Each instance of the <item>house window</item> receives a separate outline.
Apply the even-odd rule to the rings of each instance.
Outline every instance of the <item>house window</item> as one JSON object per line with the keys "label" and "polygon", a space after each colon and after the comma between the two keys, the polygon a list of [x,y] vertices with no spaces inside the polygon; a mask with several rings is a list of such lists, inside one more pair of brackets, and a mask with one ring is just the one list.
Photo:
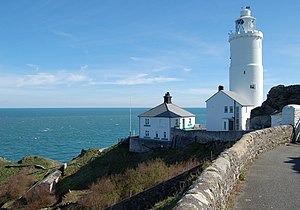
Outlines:
{"label": "house window", "polygon": [[192,124],[192,121],[190,117],[189,120],[189,124]]}
{"label": "house window", "polygon": [[250,89],[256,89],[256,85],[255,84],[251,84],[250,87]]}
{"label": "house window", "polygon": [[223,130],[227,130],[226,120],[225,122],[224,120],[223,129]]}
{"label": "house window", "polygon": [[233,106],[230,106],[230,111],[229,109],[230,113],[233,113]]}
{"label": "house window", "polygon": [[159,138],[158,132],[156,132],[155,138]]}
{"label": "house window", "polygon": [[145,137],[149,137],[150,135],[149,131],[146,130],[145,133]]}
{"label": "house window", "polygon": [[164,139],[168,138],[167,137],[167,135],[165,131],[164,133]]}
{"label": "house window", "polygon": [[145,119],[145,126],[150,126],[150,119]]}
{"label": "house window", "polygon": [[240,127],[239,123],[239,119],[236,119],[236,130],[239,130],[239,125]]}
{"label": "house window", "polygon": [[228,106],[224,106],[224,113],[228,113]]}
{"label": "house window", "polygon": [[236,107],[236,114],[235,112],[236,118],[239,118],[239,111],[240,111],[239,107]]}
{"label": "house window", "polygon": [[175,125],[178,126],[179,124],[179,119],[176,119],[175,121]]}

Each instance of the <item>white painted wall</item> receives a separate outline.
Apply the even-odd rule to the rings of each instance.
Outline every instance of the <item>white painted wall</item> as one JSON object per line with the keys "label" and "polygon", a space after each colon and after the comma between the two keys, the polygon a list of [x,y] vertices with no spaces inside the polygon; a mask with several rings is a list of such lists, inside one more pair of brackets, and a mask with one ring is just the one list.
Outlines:
{"label": "white painted wall", "polygon": [[300,118],[300,105],[288,105],[284,107],[283,106],[282,113],[282,124],[285,125],[290,125],[288,124],[295,126],[298,121]]}
{"label": "white painted wall", "polygon": [[[221,91],[220,91],[216,93],[216,94],[206,101],[206,117],[207,115],[206,123],[206,127],[208,131],[223,131],[224,129],[224,119],[228,119],[233,117],[233,113],[230,113],[230,106],[233,106],[233,100]],[[224,106],[229,106],[228,111],[226,114],[224,111]],[[228,131],[228,124],[227,126],[226,125]]]}
{"label": "white painted wall", "polygon": [[[171,140],[170,133],[171,128],[174,127],[178,127],[181,129],[185,128],[186,129],[190,129],[194,127],[195,123],[195,117],[175,118],[168,118],[148,117],[140,117],[139,120],[139,137],[142,138],[146,138],[160,140]],[[146,119],[149,119],[149,125],[145,125]],[[147,137],[146,135],[146,131],[149,131],[149,136]],[[164,132],[166,132],[166,139],[164,136]],[[189,123],[189,119],[191,119],[191,123]],[[178,124],[177,125],[176,120],[178,120]],[[156,134],[157,132],[158,136],[157,138]],[[184,125],[183,127],[183,123],[184,121]]]}
{"label": "white painted wall", "polygon": [[[232,106],[234,110],[234,105],[238,110],[239,108],[239,116],[235,118],[238,119],[239,123],[238,130],[245,130],[247,129],[246,124],[247,126],[247,119],[250,118],[251,109],[253,109],[253,107],[245,107],[241,106],[238,102],[234,103],[234,100],[227,95],[221,91],[219,91],[212,97],[208,100],[205,102],[207,103],[206,108],[206,114],[207,118],[206,123],[206,127],[208,131],[228,131],[229,129],[229,119],[232,119],[237,113],[235,109],[231,114],[230,111],[230,107]],[[225,111],[225,106],[229,107],[228,108],[228,112],[226,114]],[[226,123],[226,127],[224,123],[224,121]]]}

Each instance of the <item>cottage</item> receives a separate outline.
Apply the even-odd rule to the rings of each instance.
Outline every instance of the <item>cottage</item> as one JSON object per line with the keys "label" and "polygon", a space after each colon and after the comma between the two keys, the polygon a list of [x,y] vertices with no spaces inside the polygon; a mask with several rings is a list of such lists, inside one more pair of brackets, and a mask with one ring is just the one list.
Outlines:
{"label": "cottage", "polygon": [[164,102],[161,104],[139,115],[139,138],[146,139],[158,140],[171,141],[171,128],[175,127],[179,129],[183,129],[185,130],[189,129],[193,129],[195,124],[195,115],[179,107],[172,103],[171,99],[172,97],[168,91],[164,97]]}

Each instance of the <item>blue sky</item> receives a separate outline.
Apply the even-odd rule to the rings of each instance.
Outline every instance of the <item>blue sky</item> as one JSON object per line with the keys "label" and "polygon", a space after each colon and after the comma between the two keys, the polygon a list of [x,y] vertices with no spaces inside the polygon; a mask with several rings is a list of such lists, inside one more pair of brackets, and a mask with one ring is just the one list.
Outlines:
{"label": "blue sky", "polygon": [[162,97],[167,90],[172,94],[174,103],[183,107],[205,107],[205,100],[215,93],[218,85],[223,84],[228,90],[229,49],[228,32],[234,29],[234,20],[238,18],[242,6],[250,5],[253,16],[257,18],[257,28],[264,33],[263,48],[263,55],[265,96],[272,86],[280,84],[288,85],[298,83],[300,76],[300,1],[244,1],[156,0],[54,0],[3,0],[1,4],[0,11],[1,15],[0,22],[1,29],[0,38],[0,107],[128,107],[131,101],[132,107],[152,107],[162,102]]}

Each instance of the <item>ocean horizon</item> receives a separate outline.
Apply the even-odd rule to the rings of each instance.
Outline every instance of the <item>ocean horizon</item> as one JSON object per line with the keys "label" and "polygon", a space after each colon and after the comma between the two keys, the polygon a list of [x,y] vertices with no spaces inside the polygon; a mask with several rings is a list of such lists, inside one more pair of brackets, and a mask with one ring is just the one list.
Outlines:
{"label": "ocean horizon", "polygon": [[[0,156],[10,161],[17,161],[21,159],[25,156],[40,156],[56,160],[62,162],[68,162],[80,154],[82,149],[97,148],[104,148],[109,147],[117,143],[121,138],[125,138],[129,136],[130,124],[130,108],[0,108]],[[132,130],[134,134],[138,135],[138,115],[148,110],[150,108],[131,108]],[[185,108],[189,111],[196,114],[196,124],[206,124],[205,108]]]}

